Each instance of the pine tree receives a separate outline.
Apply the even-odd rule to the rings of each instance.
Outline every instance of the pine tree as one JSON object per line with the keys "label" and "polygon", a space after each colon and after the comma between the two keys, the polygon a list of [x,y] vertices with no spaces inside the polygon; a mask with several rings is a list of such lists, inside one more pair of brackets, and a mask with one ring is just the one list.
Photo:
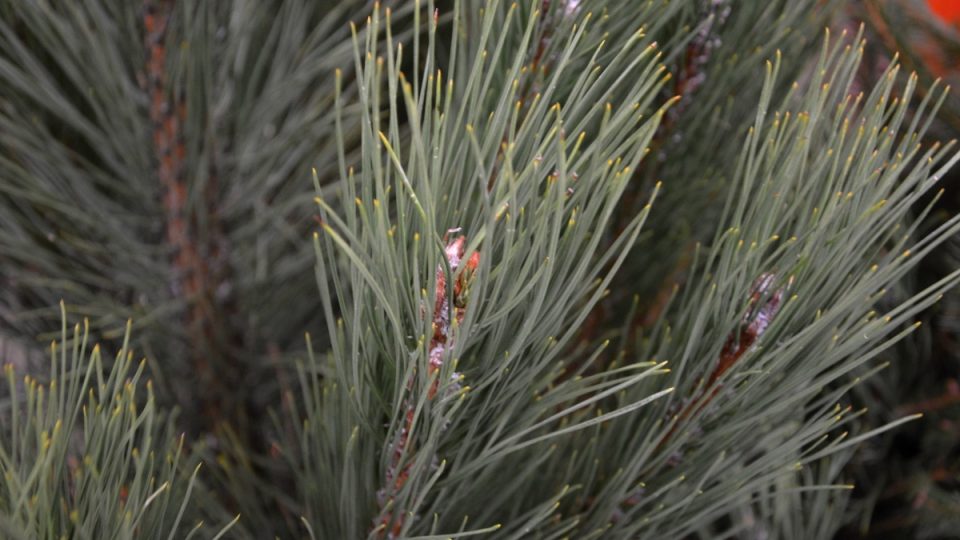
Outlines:
{"label": "pine tree", "polygon": [[[872,477],[885,441],[917,424],[918,415],[887,406],[906,364],[927,359],[916,344],[920,318],[934,318],[960,278],[954,257],[960,215],[943,209],[940,183],[959,155],[936,120],[947,95],[943,85],[878,57],[859,31],[826,30],[847,2],[814,0],[733,1],[500,0],[136,2],[0,0],[0,321],[3,338],[27,344],[28,358],[7,364],[0,419],[0,530],[10,538],[462,538],[829,538],[868,523],[884,481]],[[939,251],[939,271],[925,274],[920,261]]]}

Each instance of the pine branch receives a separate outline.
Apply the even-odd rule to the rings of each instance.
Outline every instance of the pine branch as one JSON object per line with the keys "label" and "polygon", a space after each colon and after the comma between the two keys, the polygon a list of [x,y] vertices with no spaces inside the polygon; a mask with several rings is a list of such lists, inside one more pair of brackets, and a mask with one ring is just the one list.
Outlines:
{"label": "pine branch", "polygon": [[[151,381],[144,383],[145,361],[134,366],[128,333],[111,368],[105,370],[99,344],[88,350],[89,324],[77,325],[69,335],[65,309],[61,303],[63,318],[60,341],[51,342],[49,379],[45,384],[28,375],[20,383],[12,365],[5,366],[7,384],[1,399],[7,405],[0,421],[0,463],[5,475],[4,488],[0,496],[0,529],[9,538],[116,537],[173,537],[190,527],[185,522],[196,514],[187,511],[200,466],[184,447],[184,437],[174,438],[171,420],[156,408]],[[189,531],[192,535],[203,529],[202,520]],[[216,534],[222,535],[233,525],[229,522]]]}
{"label": "pine branch", "polygon": [[[444,186],[463,186],[453,182],[462,161],[442,161],[459,144],[472,146],[480,196],[503,188],[488,180],[516,169],[501,133],[523,133],[523,127],[503,130],[495,107],[482,131],[466,120],[466,140],[432,137],[443,134],[452,103],[485,101],[443,94],[428,54],[426,84],[409,84],[396,68],[399,54],[388,42],[384,61],[377,61],[370,41],[356,63],[369,92],[367,153],[345,186],[356,186],[355,203],[340,210],[319,199],[324,235],[317,238],[319,280],[334,345],[328,370],[333,379],[308,392],[328,397],[307,407],[311,425],[356,425],[343,435],[357,442],[357,429],[385,444],[337,459],[353,476],[366,469],[360,463],[377,455],[390,456],[399,435],[406,445],[416,445],[404,466],[391,462],[385,468],[405,471],[402,487],[380,511],[394,512],[393,536],[464,532],[456,508],[484,508],[470,520],[486,527],[503,522],[502,535],[535,527],[541,531],[606,531],[610,534],[682,536],[702,527],[723,525],[732,500],[746,500],[750,515],[768,515],[764,507],[782,496],[766,487],[790,481],[799,493],[835,489],[836,469],[823,460],[835,455],[838,463],[864,437],[895,428],[899,421],[853,438],[837,433],[861,414],[835,407],[855,382],[845,378],[911,330],[898,326],[932,303],[959,279],[956,273],[880,318],[858,298],[872,298],[959,227],[956,219],[910,248],[897,230],[913,203],[956,158],[938,147],[920,155],[912,143],[917,122],[898,139],[880,133],[899,133],[912,86],[889,103],[893,77],[856,107],[846,97],[859,56],[849,48],[825,47],[817,75],[807,93],[787,97],[785,108],[796,101],[803,114],[780,112],[767,121],[780,63],[770,64],[753,132],[744,144],[737,176],[740,185],[730,192],[723,228],[703,258],[690,267],[695,276],[665,316],[672,324],[640,350],[641,359],[678,356],[669,377],[687,400],[686,411],[663,421],[668,405],[649,401],[670,388],[653,382],[660,363],[613,366],[613,371],[583,378],[541,370],[538,358],[561,359],[563,348],[604,290],[604,282],[574,318],[548,316],[546,297],[532,293],[487,297],[502,289],[497,276],[511,275],[519,293],[552,271],[548,261],[536,275],[528,257],[512,263],[510,250],[499,247],[496,223],[511,220],[509,238],[523,238],[525,226],[538,233],[524,242],[523,253],[559,249],[551,232],[558,214],[528,210],[528,204],[486,202],[473,207],[469,190],[451,198]],[[435,281],[420,270],[433,267],[442,244],[437,231],[437,200],[457,200],[461,209],[477,208],[482,219],[461,213],[461,223],[481,223],[465,253],[483,247],[463,326],[456,328],[455,367],[472,389],[447,405],[431,403],[431,386],[451,374],[445,360],[437,379],[415,376],[418,362],[427,362],[427,338],[411,340],[407,324],[417,325],[419,305],[431,306],[431,296],[406,292],[403,283],[433,291]],[[508,193],[559,201],[590,190],[592,176],[558,156],[555,167],[546,167],[546,192],[519,191],[517,182]],[[559,479],[577,479],[588,496],[564,503],[564,517],[552,518],[531,500],[532,492],[567,493]],[[398,97],[385,99],[389,119],[403,102],[413,123],[408,139],[401,141],[390,127],[380,136],[377,80]],[[562,338],[547,339],[543,357],[537,351],[519,346],[535,327],[558,324]],[[422,393],[412,410],[399,381],[418,379]],[[590,265],[598,271],[606,260],[620,260],[630,242],[617,244]],[[524,315],[511,334],[494,330],[512,309]],[[301,444],[321,444],[311,453],[329,455],[334,448],[304,431]],[[314,508],[350,507],[355,520],[371,510],[318,499]],[[738,298],[737,291],[751,290],[744,276],[767,273],[762,286]],[[797,463],[824,470],[824,475],[814,480],[793,468]],[[548,154],[531,152],[531,171],[543,170]],[[846,497],[812,496],[819,511]],[[351,534],[359,526],[343,520],[328,534]],[[860,124],[868,135],[847,139],[844,126]],[[750,449],[743,431],[760,427],[761,439]],[[578,139],[574,146],[585,160],[593,138]],[[430,458],[449,445],[445,466],[432,466]],[[540,460],[527,452],[549,440],[552,445]],[[536,469],[550,482],[524,486]],[[576,189],[567,192],[564,179],[577,169]],[[384,413],[392,426],[383,434],[375,418]],[[547,138],[567,131],[543,123]],[[644,365],[657,370],[619,378]],[[341,273],[340,256],[353,270],[350,277]],[[575,459],[565,476],[556,465]],[[856,243],[838,242],[837,237],[862,237]],[[437,514],[431,525],[416,516]],[[593,455],[618,468],[606,469]],[[465,362],[465,358],[485,359],[483,363]],[[725,479],[720,472],[740,470]]]}

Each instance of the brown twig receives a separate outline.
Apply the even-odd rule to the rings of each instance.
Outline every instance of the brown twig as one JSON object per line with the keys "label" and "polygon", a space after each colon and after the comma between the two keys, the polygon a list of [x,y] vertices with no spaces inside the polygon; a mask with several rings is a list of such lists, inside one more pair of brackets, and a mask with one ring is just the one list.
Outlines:
{"label": "brown twig", "polygon": [[[451,321],[461,322],[465,316],[468,290],[479,262],[480,252],[474,252],[459,271],[464,253],[466,237],[461,236],[447,244],[444,254],[454,277],[452,302],[448,302],[447,291],[447,274],[442,264],[436,269],[436,286],[432,325],[433,331],[429,345],[427,372],[433,379],[426,398],[431,401],[436,395],[440,381],[436,377],[443,364],[443,355],[452,344],[453,339]],[[387,469],[384,488],[378,493],[380,515],[375,522],[374,533],[381,538],[386,531],[388,539],[400,537],[405,521],[405,508],[395,514],[387,511],[389,504],[407,482],[412,462],[400,469],[404,456],[411,451],[410,440],[414,427],[414,408],[409,399],[405,403],[404,423],[392,444],[391,461]],[[407,392],[412,389],[413,383],[412,379],[407,386]],[[452,318],[450,312],[451,304],[453,309]]]}
{"label": "brown twig", "polygon": [[[740,359],[745,353],[751,349],[779,311],[783,300],[784,288],[778,289],[767,297],[765,303],[758,308],[758,304],[768,293],[776,278],[774,273],[764,273],[753,282],[747,309],[743,316],[741,327],[730,334],[723,347],[717,364],[708,377],[704,389],[709,390],[708,394],[693,398],[689,404],[678,416],[674,425],[658,443],[658,449],[668,442],[677,428],[685,419],[706,407],[720,390],[718,382]],[[787,286],[793,282],[791,278]]]}
{"label": "brown twig", "polygon": [[[223,262],[225,241],[215,202],[218,191],[216,166],[211,158],[206,188],[201,195],[205,204],[189,205],[190,185],[186,176],[186,149],[183,132],[187,112],[183,94],[170,87],[167,72],[167,42],[169,25],[175,6],[175,0],[144,0],[143,23],[145,35],[147,89],[157,178],[160,186],[165,216],[164,225],[165,242],[171,247],[172,276],[170,286],[171,295],[187,302],[184,319],[192,367],[200,384],[207,388],[229,383],[215,374],[210,359],[224,352],[221,321],[223,317],[216,294],[218,289],[226,280],[226,266]],[[227,392],[207,391],[202,394],[203,408],[209,420],[215,424],[222,416],[222,401]],[[199,213],[203,213],[206,234],[202,239],[198,232]]]}
{"label": "brown twig", "polygon": [[[655,157],[647,169],[638,169],[636,175],[645,174],[656,179],[658,172],[658,161],[656,157],[660,154],[674,132],[692,96],[706,81],[705,69],[716,46],[717,29],[723,24],[728,16],[726,2],[715,3],[711,1],[705,8],[709,23],[703,26],[697,35],[687,46],[672,78],[673,83],[667,91],[668,99],[679,98],[676,105],[669,110],[651,141],[649,155]],[[631,335],[655,322],[672,295],[675,285],[690,264],[689,245],[672,274],[665,279],[646,311],[629,330]],[[633,218],[643,191],[631,184],[631,188],[625,191],[614,219],[613,229],[619,234],[623,232]],[[579,336],[581,342],[592,340],[605,325],[607,312],[601,302],[591,312]]]}
{"label": "brown twig", "polygon": [[[748,305],[742,318],[740,328],[733,331],[728,337],[722,349],[717,364],[707,378],[707,383],[700,392],[694,394],[683,409],[676,415],[671,428],[657,441],[656,450],[658,452],[671,441],[679,428],[687,419],[705,409],[714,399],[722,387],[718,382],[755,344],[759,337],[764,333],[779,311],[787,288],[792,284],[792,277],[785,286],[769,293],[770,288],[776,280],[776,275],[772,273],[764,273],[755,280],[752,286]],[[639,503],[640,499],[639,495],[633,495],[621,503],[621,507],[629,507]],[[615,517],[623,514],[623,509],[617,509]]]}
{"label": "brown twig", "polygon": [[940,410],[956,404],[960,404],[960,383],[955,379],[949,379],[947,383],[947,389],[941,395],[918,402],[902,405],[898,408],[905,414],[928,413]]}

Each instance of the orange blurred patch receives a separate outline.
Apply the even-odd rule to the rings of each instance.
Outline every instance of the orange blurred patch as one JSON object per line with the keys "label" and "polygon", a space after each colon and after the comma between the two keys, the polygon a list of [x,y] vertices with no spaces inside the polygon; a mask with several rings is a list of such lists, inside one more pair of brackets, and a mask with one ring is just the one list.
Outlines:
{"label": "orange blurred patch", "polygon": [[927,0],[928,7],[936,16],[945,22],[957,25],[960,25],[960,0]]}

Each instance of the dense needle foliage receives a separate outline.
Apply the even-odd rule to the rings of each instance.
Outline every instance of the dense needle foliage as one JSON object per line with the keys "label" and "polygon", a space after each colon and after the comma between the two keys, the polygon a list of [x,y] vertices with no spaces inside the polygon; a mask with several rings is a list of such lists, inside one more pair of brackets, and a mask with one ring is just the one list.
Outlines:
{"label": "dense needle foliage", "polygon": [[[334,2],[299,0],[204,2],[62,2],[0,0],[0,332],[29,350],[6,366],[7,385],[0,398],[0,530],[9,537],[452,538],[830,538],[842,530],[866,532],[882,482],[851,483],[870,473],[869,445],[906,430],[919,415],[870,406],[902,363],[923,360],[915,331],[960,280],[957,264],[943,263],[935,278],[917,279],[917,268],[931,253],[954,250],[960,215],[942,210],[940,182],[960,156],[952,144],[928,135],[947,94],[942,85],[903,71],[895,59],[877,69],[861,32],[825,31],[843,1],[605,0]],[[37,343],[53,341],[45,361]]]}

